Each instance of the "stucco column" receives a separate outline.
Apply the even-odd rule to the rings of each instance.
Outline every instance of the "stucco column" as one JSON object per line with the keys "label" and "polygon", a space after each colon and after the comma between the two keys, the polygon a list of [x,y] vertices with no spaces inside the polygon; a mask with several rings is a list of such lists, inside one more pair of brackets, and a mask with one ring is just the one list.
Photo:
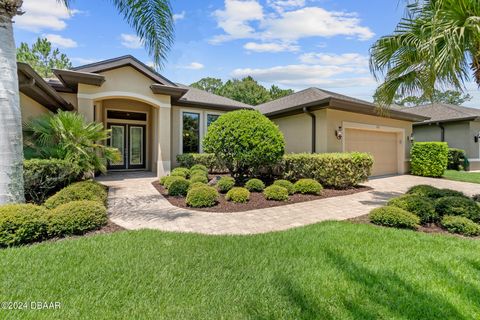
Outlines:
{"label": "stucco column", "polygon": [[87,122],[93,122],[94,120],[94,101],[91,99],[82,98],[78,98],[78,113],[83,115],[85,118]]}
{"label": "stucco column", "polygon": [[158,109],[157,115],[157,119],[156,124],[157,128],[155,131],[157,134],[158,143],[157,141],[157,176],[160,177],[165,175],[169,173],[171,169],[171,108],[170,101],[167,103],[162,103]]}

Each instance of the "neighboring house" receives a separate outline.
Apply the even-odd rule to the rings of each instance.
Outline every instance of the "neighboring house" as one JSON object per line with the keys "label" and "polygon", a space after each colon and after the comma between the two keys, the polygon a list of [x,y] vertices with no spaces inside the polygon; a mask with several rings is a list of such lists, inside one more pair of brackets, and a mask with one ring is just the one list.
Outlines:
{"label": "neighboring house", "polygon": [[[239,109],[253,109],[254,107],[197,89],[177,84],[165,78],[132,56],[125,56],[66,70],[53,70],[57,79],[44,80],[28,65],[19,62],[18,67],[22,114],[24,121],[34,116],[59,109],[76,111],[84,115],[87,120],[101,122],[113,132],[109,144],[121,150],[123,161],[109,165],[109,170],[148,170],[163,175],[176,165],[176,156],[183,153],[202,152],[201,141],[211,123],[223,113]],[[388,117],[381,117],[373,104],[360,100],[314,88],[310,88],[277,100],[255,107],[278,124],[285,136],[287,152],[325,152],[364,151],[372,153],[375,158],[373,175],[403,173],[408,170],[409,137],[412,131],[412,122],[425,121],[425,117],[393,110]]]}
{"label": "neighboring house", "polygon": [[447,104],[436,103],[418,106],[401,108],[404,111],[431,118],[430,119],[419,122],[413,124],[414,141],[444,141],[448,143],[449,147],[463,149],[466,153],[470,163],[470,170],[480,170],[480,145],[479,141],[480,131],[480,109],[471,108],[467,107]]}

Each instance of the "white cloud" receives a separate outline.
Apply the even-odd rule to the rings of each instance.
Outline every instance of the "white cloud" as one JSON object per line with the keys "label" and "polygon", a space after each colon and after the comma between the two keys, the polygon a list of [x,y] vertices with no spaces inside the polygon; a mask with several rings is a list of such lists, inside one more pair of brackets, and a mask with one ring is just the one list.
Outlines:
{"label": "white cloud", "polygon": [[67,25],[65,21],[69,19],[79,11],[75,10],[69,10],[57,0],[24,0],[22,10],[26,13],[14,18],[15,23],[14,26],[23,29],[34,32],[40,32],[43,30],[63,30]]}
{"label": "white cloud", "polygon": [[300,62],[308,64],[316,64],[339,65],[348,65],[366,67],[369,65],[368,58],[369,57],[356,53],[334,54],[316,53],[311,52],[300,55]]}
{"label": "white cloud", "polygon": [[173,14],[173,19],[175,22],[181,20],[183,20],[185,17],[186,13],[187,12],[183,11],[180,13]]}
{"label": "white cloud", "polygon": [[249,42],[244,45],[245,49],[249,51],[260,52],[268,52],[272,53],[289,51],[292,52],[299,51],[300,47],[297,45],[286,43],[279,43],[271,42],[263,43]]}
{"label": "white cloud", "polygon": [[204,65],[202,63],[196,62],[191,62],[190,64],[183,66],[182,66],[179,68],[194,70],[199,70],[204,68]]}
{"label": "white cloud", "polygon": [[48,39],[47,40],[51,42],[53,46],[56,46],[62,48],[74,48],[78,46],[77,42],[70,38],[66,38],[56,34],[47,34],[43,36]]}
{"label": "white cloud", "polygon": [[267,0],[267,4],[269,5],[277,11],[280,12],[284,12],[282,11],[286,10],[298,7],[304,7],[305,5],[305,0]]}
{"label": "white cloud", "polygon": [[137,35],[131,34],[122,34],[120,35],[121,39],[121,44],[125,47],[132,49],[137,49],[142,48],[143,44],[141,40]]}

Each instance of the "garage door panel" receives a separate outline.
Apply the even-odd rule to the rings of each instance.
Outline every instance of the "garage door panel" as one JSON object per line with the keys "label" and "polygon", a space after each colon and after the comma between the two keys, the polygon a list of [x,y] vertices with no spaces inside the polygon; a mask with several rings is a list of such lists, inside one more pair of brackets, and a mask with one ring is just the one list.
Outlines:
{"label": "garage door panel", "polygon": [[354,151],[370,153],[374,159],[374,164],[372,170],[372,175],[377,175],[394,174],[398,173],[398,144],[397,133],[391,132],[374,131],[355,129],[346,129],[345,142],[345,151],[350,152]]}

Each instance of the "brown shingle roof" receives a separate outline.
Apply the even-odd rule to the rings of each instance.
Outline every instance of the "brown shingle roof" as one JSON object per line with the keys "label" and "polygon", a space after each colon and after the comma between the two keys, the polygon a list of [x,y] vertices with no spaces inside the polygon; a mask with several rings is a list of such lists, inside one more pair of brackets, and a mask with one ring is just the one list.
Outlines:
{"label": "brown shingle roof", "polygon": [[253,109],[250,105],[237,101],[221,96],[217,95],[195,88],[187,86],[181,84],[177,84],[179,87],[188,89],[187,93],[186,93],[178,100],[179,104],[189,104],[210,105],[215,107],[221,107],[225,109]]}
{"label": "brown shingle roof", "polygon": [[435,103],[433,104],[429,104],[412,107],[404,107],[400,110],[431,118],[420,123],[443,122],[463,120],[474,119],[480,116],[480,109],[441,103]]}

